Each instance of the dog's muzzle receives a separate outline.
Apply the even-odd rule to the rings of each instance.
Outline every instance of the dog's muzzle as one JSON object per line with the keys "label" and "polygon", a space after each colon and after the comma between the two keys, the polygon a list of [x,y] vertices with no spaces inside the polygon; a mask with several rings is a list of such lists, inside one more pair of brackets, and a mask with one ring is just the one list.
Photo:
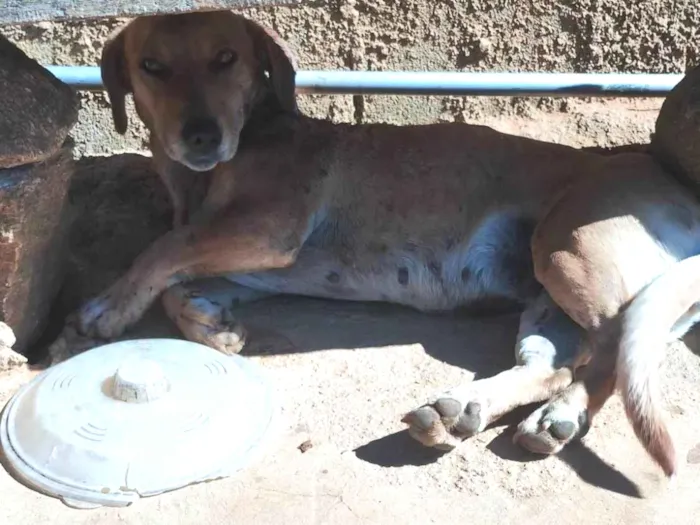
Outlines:
{"label": "dog's muzzle", "polygon": [[184,152],[183,159],[190,168],[200,171],[205,171],[214,167],[221,159],[220,151],[222,142],[222,131],[218,124],[214,119],[208,118],[194,118],[187,121],[183,127],[181,135],[182,142],[184,146]]}

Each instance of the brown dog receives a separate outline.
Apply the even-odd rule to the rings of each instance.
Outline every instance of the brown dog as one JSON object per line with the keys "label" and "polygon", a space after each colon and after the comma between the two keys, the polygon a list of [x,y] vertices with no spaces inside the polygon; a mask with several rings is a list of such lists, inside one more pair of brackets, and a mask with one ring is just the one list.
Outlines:
{"label": "brown dog", "polygon": [[[166,310],[188,338],[229,353],[240,351],[243,333],[225,305],[278,293],[364,301],[391,301],[424,310],[448,310],[486,299],[503,299],[525,305],[516,346],[516,366],[496,376],[462,385],[403,417],[412,436],[428,446],[450,448],[520,404],[548,401],[519,425],[516,441],[537,453],[552,454],[583,433],[618,384],[639,439],[668,476],[676,470],[674,447],[659,413],[654,371],[667,337],[681,335],[696,319],[700,272],[700,206],[694,196],[649,154],[603,155],[503,134],[481,126],[442,124],[423,126],[339,125],[299,115],[294,99],[294,66],[280,40],[256,24],[232,13],[222,12],[139,18],[119,33],[105,47],[102,66],[118,131],[126,130],[125,95],[133,93],[138,113],[151,132],[154,160],[174,199],[177,227],[143,253],[124,277],[77,312],[51,350],[56,361],[66,356],[79,337],[110,339],[134,323],[163,291]],[[659,128],[654,145],[657,154],[688,182],[697,181],[695,164],[683,165],[685,143],[675,135],[676,122]],[[696,137],[697,98],[686,100],[692,80],[687,79],[667,102],[665,119],[685,118],[684,137]],[[188,186],[203,182],[207,191],[202,203]],[[196,278],[214,276],[219,279],[193,282]]]}

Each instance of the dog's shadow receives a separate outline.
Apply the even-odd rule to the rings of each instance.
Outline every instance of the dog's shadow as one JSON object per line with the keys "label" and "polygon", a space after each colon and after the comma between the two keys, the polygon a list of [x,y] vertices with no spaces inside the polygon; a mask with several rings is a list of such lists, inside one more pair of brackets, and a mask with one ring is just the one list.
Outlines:
{"label": "dog's shadow", "polygon": [[[558,459],[565,463],[585,482],[594,486],[629,497],[641,498],[642,494],[638,486],[622,473],[607,463],[581,441],[574,441],[557,454]],[[516,424],[531,412],[518,409],[517,414],[510,415],[507,427],[487,445],[489,451],[500,457],[511,461],[526,462],[542,460],[542,456],[536,455],[514,445],[512,441]]]}
{"label": "dog's shadow", "polygon": [[404,430],[372,441],[354,450],[356,457],[361,460],[369,463],[384,467],[424,466],[435,462],[446,453],[437,449],[425,447],[409,436],[408,431]]}
{"label": "dog's shadow", "polygon": [[291,297],[277,297],[239,307],[234,313],[252,333],[251,342],[243,352],[250,355],[269,355],[321,351],[336,348],[379,348],[388,346],[420,344],[428,355],[440,361],[471,371],[478,377],[490,376],[514,365],[514,344],[518,327],[519,313],[475,317],[458,312],[441,314],[426,314],[404,307],[382,303],[364,303],[320,300]]}
{"label": "dog's shadow", "polygon": [[[517,333],[519,316],[517,312],[501,315],[476,317],[461,313],[428,315],[406,308],[384,304],[365,304],[282,297],[244,306],[237,315],[246,325],[267,327],[245,352],[260,354],[319,351],[334,348],[379,348],[392,345],[421,344],[428,355],[441,361],[473,372],[476,378],[490,376],[514,365],[514,345]],[[438,460],[445,453],[424,447],[411,438],[405,430],[369,442],[354,451],[357,459],[388,468],[427,465]],[[576,442],[567,447],[557,456],[572,468],[583,481],[601,488],[632,497],[640,497],[640,489],[623,474],[608,464],[582,443]],[[539,460],[543,457],[528,453],[511,441],[515,426],[535,409],[536,404],[516,409],[495,424],[503,429],[487,447],[490,452],[504,459],[521,462]]]}

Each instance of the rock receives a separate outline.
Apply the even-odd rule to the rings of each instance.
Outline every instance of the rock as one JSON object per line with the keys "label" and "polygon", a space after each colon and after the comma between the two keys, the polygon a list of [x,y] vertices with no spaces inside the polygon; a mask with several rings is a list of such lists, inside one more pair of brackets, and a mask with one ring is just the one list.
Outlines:
{"label": "rock", "polygon": [[0,322],[0,347],[4,347],[11,348],[15,345],[16,341],[16,337],[14,333],[10,327],[6,323]]}
{"label": "rock", "polygon": [[0,92],[3,96],[0,106],[0,168],[5,168],[42,161],[50,157],[60,149],[70,130],[77,120],[79,103],[76,95],[70,87],[60,81],[4,37],[0,35]]}
{"label": "rock", "polygon": [[656,158],[669,168],[674,171],[676,176],[688,183],[691,188],[696,188],[700,179],[700,150],[698,149],[700,116],[700,65],[688,71],[682,80],[673,88],[664,101],[657,118],[655,129],[651,144],[651,149]]}
{"label": "rock", "polygon": [[12,330],[7,324],[0,322],[0,372],[10,371],[27,363],[27,358],[18,353],[11,349],[17,340]]}
{"label": "rock", "polygon": [[[65,249],[71,214],[66,197],[73,170],[72,147],[67,143],[58,153],[43,162],[0,170],[0,319],[12,328],[17,340],[13,346],[16,351],[24,353],[30,344],[35,341],[43,329],[52,303],[61,287],[65,268]],[[2,344],[7,345],[6,337],[2,337]]]}
{"label": "rock", "polygon": [[6,372],[21,367],[27,363],[27,358],[8,347],[0,346],[0,372]]}

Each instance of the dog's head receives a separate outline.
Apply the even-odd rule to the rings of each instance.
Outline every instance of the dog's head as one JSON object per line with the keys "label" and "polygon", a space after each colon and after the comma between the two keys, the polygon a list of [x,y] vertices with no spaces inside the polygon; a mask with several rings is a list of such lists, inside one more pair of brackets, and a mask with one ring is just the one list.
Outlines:
{"label": "dog's head", "polygon": [[132,92],[139,116],[170,158],[196,171],[206,171],[234,156],[238,148],[239,136],[252,106],[269,91],[273,93],[281,110],[296,112],[294,62],[285,45],[276,34],[241,16],[226,11],[143,17],[135,19],[112,37],[103,50],[101,63],[102,77],[110,98],[115,127],[119,133],[125,133],[128,123],[125,107],[125,96]]}

